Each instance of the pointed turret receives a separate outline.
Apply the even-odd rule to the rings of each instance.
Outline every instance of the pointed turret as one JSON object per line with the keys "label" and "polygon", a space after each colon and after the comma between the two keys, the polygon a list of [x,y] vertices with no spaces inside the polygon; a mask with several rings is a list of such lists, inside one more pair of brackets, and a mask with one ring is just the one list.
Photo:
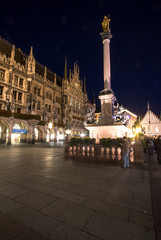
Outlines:
{"label": "pointed turret", "polygon": [[64,80],[67,80],[68,76],[67,75],[67,57],[65,57],[65,61],[64,74]]}
{"label": "pointed turret", "polygon": [[30,56],[34,57],[33,56],[33,47],[31,45],[30,52]]}
{"label": "pointed turret", "polygon": [[15,54],[15,45],[12,45],[11,58],[11,64],[15,63],[14,62]]}
{"label": "pointed turret", "polygon": [[147,108],[148,112],[150,110],[150,106],[148,101],[147,103]]}
{"label": "pointed turret", "polygon": [[28,73],[33,74],[35,73],[35,67],[36,63],[35,59],[33,55],[33,48],[31,45],[30,52],[30,53],[28,57],[28,60],[26,61],[27,65]]}

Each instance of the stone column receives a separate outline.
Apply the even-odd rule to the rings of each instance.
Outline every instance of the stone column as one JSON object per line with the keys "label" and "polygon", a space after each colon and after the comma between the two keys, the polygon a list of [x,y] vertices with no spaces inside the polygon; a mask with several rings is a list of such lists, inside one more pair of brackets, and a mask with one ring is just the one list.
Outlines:
{"label": "stone column", "polygon": [[32,120],[28,120],[28,123],[32,130],[31,129],[32,133],[32,142],[31,140],[32,144],[35,144],[35,131],[34,130],[39,121],[34,119],[30,119]]}
{"label": "stone column", "polygon": [[29,130],[28,128],[27,135],[27,143],[31,144],[32,142],[32,130],[31,126]]}
{"label": "stone column", "polygon": [[101,36],[103,41],[103,64],[104,70],[103,68],[104,76],[104,89],[109,90],[111,89],[111,74],[110,57],[110,40],[112,37],[111,32],[110,34],[110,30],[100,33]]}
{"label": "stone column", "polygon": [[8,136],[8,140],[7,144],[10,145],[11,145],[11,132],[12,134],[11,129],[9,129]]}
{"label": "stone column", "polygon": [[100,93],[99,98],[101,102],[101,118],[99,122],[100,125],[109,125],[113,124],[112,111],[112,102],[114,98],[114,96],[113,92],[111,88],[111,75],[110,56],[110,40],[112,37],[112,36],[109,29],[108,30],[101,33],[100,34],[102,38],[103,42],[103,57],[104,75],[104,88]]}
{"label": "stone column", "polygon": [[54,142],[57,142],[57,128],[54,132]]}
{"label": "stone column", "polygon": [[11,116],[9,119],[9,125],[10,125],[8,129],[8,143],[6,144],[10,145],[11,143],[11,136],[14,124],[14,118]]}

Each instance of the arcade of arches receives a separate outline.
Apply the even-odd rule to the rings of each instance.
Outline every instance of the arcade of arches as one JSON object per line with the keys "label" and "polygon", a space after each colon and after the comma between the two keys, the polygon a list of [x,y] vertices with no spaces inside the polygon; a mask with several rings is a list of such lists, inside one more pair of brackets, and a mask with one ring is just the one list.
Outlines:
{"label": "arcade of arches", "polygon": [[10,118],[0,118],[0,143],[12,144],[23,143],[45,142],[53,141],[62,140],[64,139],[64,135],[63,131],[57,130],[57,129],[54,131],[50,129],[46,129],[46,126],[42,126],[30,124],[31,122],[26,121],[18,119]]}

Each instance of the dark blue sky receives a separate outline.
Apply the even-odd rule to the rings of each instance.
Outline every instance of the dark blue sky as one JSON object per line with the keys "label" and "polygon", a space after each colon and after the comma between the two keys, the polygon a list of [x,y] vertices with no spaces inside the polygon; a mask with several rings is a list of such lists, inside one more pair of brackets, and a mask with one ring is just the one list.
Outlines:
{"label": "dark blue sky", "polygon": [[22,49],[23,52],[29,53],[31,44],[34,49],[34,55],[37,61],[38,61],[62,77],[64,70],[64,60],[66,55],[68,59],[68,68],[73,67],[74,62],[77,61],[80,68],[80,75],[82,79],[86,76],[87,93],[90,100],[92,100],[92,93],[95,92],[97,102],[99,103],[98,97],[99,91],[103,89],[103,48],[100,33],[102,29],[101,23],[104,16],[110,13],[111,17],[111,22],[110,26],[113,37],[111,41],[111,60],[112,88],[115,93],[119,103],[126,107],[131,111],[138,114],[144,114],[149,100],[151,109],[158,115],[161,110],[161,41],[161,1],[156,0],[150,1],[138,0],[132,1],[98,0],[56,1],[32,1],[14,1],[1,4],[0,25],[0,35]]}

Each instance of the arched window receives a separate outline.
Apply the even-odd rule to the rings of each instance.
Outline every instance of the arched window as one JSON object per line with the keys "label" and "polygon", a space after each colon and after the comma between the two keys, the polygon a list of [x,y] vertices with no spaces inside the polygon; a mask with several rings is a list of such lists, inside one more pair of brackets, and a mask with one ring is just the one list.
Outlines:
{"label": "arched window", "polygon": [[46,98],[49,98],[49,94],[47,90],[46,94]]}
{"label": "arched window", "polygon": [[50,91],[50,100],[52,100],[52,93]]}
{"label": "arched window", "polygon": [[17,124],[15,124],[13,128],[14,129],[21,129],[19,125]]}
{"label": "arched window", "polygon": [[152,134],[152,125],[149,125],[148,128],[148,134]]}
{"label": "arched window", "polygon": [[35,140],[38,140],[38,132],[37,128],[34,129],[35,135]]}
{"label": "arched window", "polygon": [[159,127],[157,126],[155,126],[155,134],[159,134]]}

